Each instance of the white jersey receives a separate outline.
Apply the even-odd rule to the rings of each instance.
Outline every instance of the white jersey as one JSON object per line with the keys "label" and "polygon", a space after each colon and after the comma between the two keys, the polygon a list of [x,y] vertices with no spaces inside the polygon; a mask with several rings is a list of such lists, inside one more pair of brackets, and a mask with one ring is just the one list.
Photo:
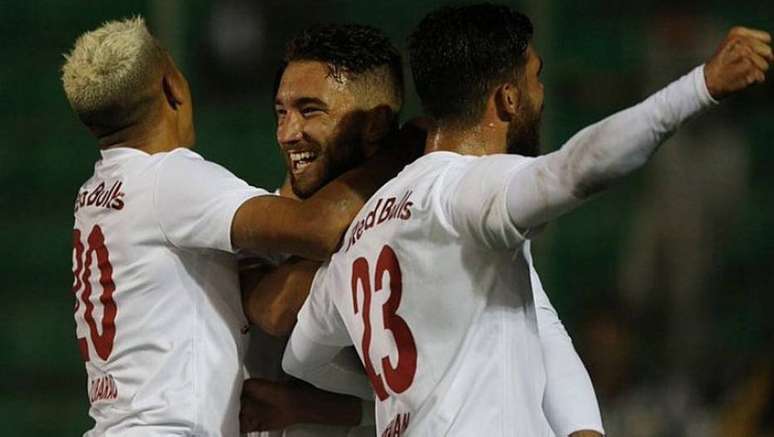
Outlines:
{"label": "white jersey", "polygon": [[343,247],[316,276],[310,297],[301,310],[296,330],[314,342],[335,347],[354,343],[375,391],[377,432],[383,436],[518,436],[533,437],[553,435],[541,408],[546,381],[533,293],[531,259],[525,239],[507,216],[504,189],[480,191],[501,194],[455,196],[463,174],[501,175],[503,183],[531,158],[499,155],[479,158],[440,151],[421,157],[378,191],[363,208],[345,236]]}
{"label": "white jersey", "polygon": [[184,148],[150,155],[135,149],[117,148],[102,151],[93,176],[82,185],[75,202],[74,249],[74,281],[76,333],[88,375],[89,413],[96,423],[86,436],[238,436],[238,416],[247,323],[242,311],[236,260],[230,237],[231,222],[237,209],[248,198],[269,193],[250,186],[221,167]]}

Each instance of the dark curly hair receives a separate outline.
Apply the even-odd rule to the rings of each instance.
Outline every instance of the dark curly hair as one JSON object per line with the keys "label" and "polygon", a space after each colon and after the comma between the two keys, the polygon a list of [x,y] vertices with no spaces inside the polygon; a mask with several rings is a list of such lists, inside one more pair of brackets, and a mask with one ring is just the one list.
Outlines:
{"label": "dark curly hair", "polygon": [[409,58],[416,89],[426,113],[441,122],[455,122],[469,125],[480,120],[484,112],[486,101],[494,87],[517,78],[523,70],[526,58],[525,52],[533,33],[533,26],[526,16],[506,6],[484,3],[476,5],[444,7],[429,14],[423,19],[409,37]]}
{"label": "dark curly hair", "polygon": [[356,24],[329,24],[314,26],[304,30],[294,37],[287,45],[283,63],[278,74],[278,79],[287,64],[296,61],[319,61],[328,65],[331,76],[338,80],[342,80],[342,75],[357,77],[385,67],[396,88],[395,93],[398,99],[402,102],[404,81],[401,55],[385,34],[380,30],[369,26]]}

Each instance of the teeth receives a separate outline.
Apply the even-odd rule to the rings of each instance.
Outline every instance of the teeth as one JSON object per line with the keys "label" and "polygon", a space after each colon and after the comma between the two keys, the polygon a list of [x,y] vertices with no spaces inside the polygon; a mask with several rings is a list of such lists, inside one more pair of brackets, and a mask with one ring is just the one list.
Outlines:
{"label": "teeth", "polygon": [[311,152],[293,152],[289,155],[293,161],[296,161],[304,159],[313,159],[317,155]]}
{"label": "teeth", "polygon": [[294,170],[299,170],[309,165],[316,157],[316,153],[310,152],[292,152],[289,154],[292,164]]}

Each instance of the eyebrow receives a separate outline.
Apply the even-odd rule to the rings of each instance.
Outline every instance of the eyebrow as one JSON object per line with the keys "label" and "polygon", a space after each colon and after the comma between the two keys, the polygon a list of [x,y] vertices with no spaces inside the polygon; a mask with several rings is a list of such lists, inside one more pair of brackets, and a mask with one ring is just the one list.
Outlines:
{"label": "eyebrow", "polygon": [[[291,105],[295,106],[316,105],[320,106],[327,109],[327,104],[323,101],[317,98],[311,97],[301,97],[291,101]],[[279,98],[275,100],[275,106],[283,106],[282,102]]]}

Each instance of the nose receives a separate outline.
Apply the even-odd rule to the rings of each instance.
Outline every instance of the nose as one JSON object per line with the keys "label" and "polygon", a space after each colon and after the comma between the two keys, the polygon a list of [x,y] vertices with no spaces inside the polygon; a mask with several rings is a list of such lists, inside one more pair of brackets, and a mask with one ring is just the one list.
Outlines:
{"label": "nose", "polygon": [[283,146],[287,146],[292,145],[298,142],[302,139],[303,126],[300,117],[297,116],[290,111],[278,121],[277,130],[276,134],[278,143]]}

